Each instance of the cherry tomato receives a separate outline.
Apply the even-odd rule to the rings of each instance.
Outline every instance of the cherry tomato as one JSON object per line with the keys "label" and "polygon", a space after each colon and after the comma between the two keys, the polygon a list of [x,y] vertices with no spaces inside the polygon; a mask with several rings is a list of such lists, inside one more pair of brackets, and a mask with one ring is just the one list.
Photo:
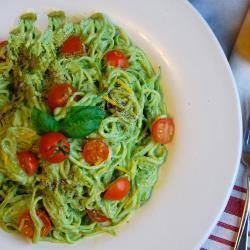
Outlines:
{"label": "cherry tomato", "polygon": [[[34,222],[33,222],[31,217],[29,211],[25,211],[19,218],[19,227],[22,234],[26,237],[32,239],[34,235]],[[41,235],[42,237],[46,237],[50,232],[52,228],[52,224],[50,219],[46,212],[43,210],[40,209],[36,211],[37,216],[39,217],[43,225],[41,231]]]}
{"label": "cherry tomato", "polygon": [[83,151],[82,154],[85,161],[91,165],[98,165],[103,162],[107,160],[109,153],[109,149],[107,145],[103,140],[98,139],[94,139],[86,142],[83,147]]}
{"label": "cherry tomato", "polygon": [[73,35],[71,36],[65,40],[63,44],[60,49],[60,53],[64,56],[74,56],[83,55],[85,52],[85,47],[81,40],[80,36],[77,36]]}
{"label": "cherry tomato", "polygon": [[104,199],[109,200],[115,201],[116,200],[120,200],[122,199],[129,193],[130,189],[130,183],[127,177],[120,177],[109,185],[104,193]]}
{"label": "cherry tomato", "polygon": [[157,118],[153,123],[151,127],[151,131],[153,140],[162,144],[166,144],[171,142],[173,139],[174,134],[175,130],[174,122],[172,118]]}
{"label": "cherry tomato", "polygon": [[26,237],[32,239],[34,235],[34,224],[31,218],[29,211],[27,211],[22,214],[21,215],[19,218],[19,228],[22,234]]}
{"label": "cherry tomato", "polygon": [[38,161],[36,157],[32,152],[28,151],[22,151],[17,153],[17,157],[20,165],[24,171],[25,171],[28,176],[32,176],[37,172],[38,166]]}
{"label": "cherry tomato", "polygon": [[105,216],[103,215],[98,211],[94,210],[86,210],[87,214],[90,219],[91,220],[97,222],[106,222],[110,220]]}
{"label": "cherry tomato", "polygon": [[2,53],[1,51],[0,59],[0,63],[5,63],[7,61],[8,53],[6,48],[5,48],[8,43],[8,41],[6,40],[2,41],[0,43],[0,49],[3,49]]}
{"label": "cherry tomato", "polygon": [[51,110],[53,110],[57,107],[63,107],[67,104],[68,100],[72,94],[76,91],[72,86],[71,84],[58,84],[56,85],[55,85],[49,90],[48,95],[48,104]]}
{"label": "cherry tomato", "polygon": [[39,151],[41,155],[41,157],[51,163],[59,163],[65,160],[66,159],[68,159],[70,150],[70,145],[67,138],[62,134],[57,132],[49,132],[41,137],[39,144]]}
{"label": "cherry tomato", "polygon": [[8,41],[6,40],[2,40],[4,41],[0,41],[0,48],[1,48],[7,45],[8,43]]}
{"label": "cherry tomato", "polygon": [[104,57],[107,63],[112,66],[118,68],[127,68],[128,66],[128,60],[125,54],[122,52],[118,50],[112,50],[108,52],[107,52]]}
{"label": "cherry tomato", "polygon": [[36,211],[37,216],[39,217],[43,224],[43,226],[41,230],[41,236],[44,237],[45,237],[51,232],[52,228],[52,223],[47,213],[43,210],[40,209]]}

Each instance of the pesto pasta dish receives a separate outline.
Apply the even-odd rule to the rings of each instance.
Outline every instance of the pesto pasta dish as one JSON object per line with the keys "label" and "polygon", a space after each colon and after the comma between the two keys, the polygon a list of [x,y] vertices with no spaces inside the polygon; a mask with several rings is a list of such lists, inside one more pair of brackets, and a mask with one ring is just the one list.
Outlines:
{"label": "pesto pasta dish", "polygon": [[174,122],[167,112],[160,84],[160,69],[154,68],[143,51],[133,43],[125,33],[100,12],[75,22],[71,21],[61,10],[48,13],[48,26],[42,32],[36,28],[36,13],[25,13],[20,17],[19,22],[6,39],[0,43],[0,227],[8,232],[20,234],[33,242],[46,241],[65,243],[73,243],[83,238],[103,232],[114,234],[118,226],[128,220],[130,216],[150,198],[153,188],[157,181],[159,168],[167,158],[167,144],[171,143],[174,135]]}

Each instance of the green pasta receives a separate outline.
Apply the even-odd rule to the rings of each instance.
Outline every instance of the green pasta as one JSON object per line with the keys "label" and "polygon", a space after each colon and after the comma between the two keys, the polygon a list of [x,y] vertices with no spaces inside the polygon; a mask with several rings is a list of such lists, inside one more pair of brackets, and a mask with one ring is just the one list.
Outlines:
{"label": "green pasta", "polygon": [[[20,232],[19,220],[22,213],[28,210],[34,223],[34,232],[33,243],[41,240],[64,243],[72,243],[87,236],[103,232],[114,234],[117,226],[128,220],[129,216],[149,199],[153,188],[157,180],[159,167],[164,163],[167,155],[167,150],[165,146],[152,140],[150,133],[151,124],[158,117],[167,116],[166,107],[164,103],[160,85],[160,70],[155,71],[147,57],[141,49],[135,46],[123,31],[107,19],[103,14],[97,13],[76,23],[71,22],[62,11],[55,11],[48,14],[49,23],[45,31],[41,32],[35,27],[36,17],[35,13],[28,13],[21,16],[20,21],[16,28],[9,33],[8,45],[0,48],[0,226],[5,230],[12,232]],[[54,83],[70,83],[77,91],[69,99],[66,106],[56,108],[52,114],[56,121],[60,122],[64,119],[70,107],[81,106],[95,106],[105,110],[106,114],[97,130],[84,138],[69,138],[70,146],[70,152],[69,159],[57,164],[50,164],[44,160],[39,161],[39,171],[33,176],[28,176],[19,165],[16,155],[18,151],[31,149],[36,150],[40,136],[34,128],[31,119],[31,112],[34,107],[49,114],[45,94]],[[82,147],[85,139],[100,137],[108,144],[110,152],[109,158],[104,162],[96,166],[91,166],[82,158]],[[119,176],[126,176],[130,181],[131,186],[129,194],[120,201],[111,201],[103,199],[103,193],[108,185]],[[64,57],[59,54],[60,48],[65,40],[72,35],[80,36],[86,47],[85,55]],[[105,63],[104,55],[113,48],[124,52],[128,59],[129,67],[125,69],[113,67]],[[45,209],[53,225],[51,232],[45,238],[40,235],[42,224],[36,213],[36,209]],[[108,224],[94,222],[89,219],[86,210],[99,211],[111,220]]]}

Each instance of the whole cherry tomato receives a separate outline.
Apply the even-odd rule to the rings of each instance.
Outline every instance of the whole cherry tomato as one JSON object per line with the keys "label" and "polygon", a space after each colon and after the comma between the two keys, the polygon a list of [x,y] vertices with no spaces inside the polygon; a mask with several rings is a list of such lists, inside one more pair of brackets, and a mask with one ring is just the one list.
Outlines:
{"label": "whole cherry tomato", "polygon": [[130,183],[127,177],[121,177],[117,179],[109,185],[104,193],[104,199],[109,200],[115,201],[116,200],[120,200],[122,199],[129,193],[130,189]]}
{"label": "whole cherry tomato", "polygon": [[65,160],[66,159],[68,159],[70,150],[70,145],[67,138],[61,133],[57,132],[49,132],[41,137],[39,144],[39,151],[43,159],[51,163],[59,163]]}
{"label": "whole cherry tomato", "polygon": [[32,152],[28,151],[20,151],[22,152],[18,152],[17,155],[18,160],[21,167],[26,173],[28,176],[32,176],[37,172],[38,168],[38,162],[37,158]]}

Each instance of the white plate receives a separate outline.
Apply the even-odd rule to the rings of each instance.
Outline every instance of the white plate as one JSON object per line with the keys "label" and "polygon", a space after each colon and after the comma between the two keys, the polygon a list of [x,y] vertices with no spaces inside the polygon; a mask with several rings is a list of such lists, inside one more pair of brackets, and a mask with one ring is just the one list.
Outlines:
{"label": "white plate", "polygon": [[175,145],[172,149],[167,164],[163,169],[158,186],[155,190],[151,199],[144,207],[137,212],[129,223],[121,228],[119,234],[115,237],[105,235],[84,240],[73,246],[43,243],[33,246],[4,232],[0,232],[1,249],[16,250],[39,249],[82,249],[128,250],[197,249],[209,233],[225,205],[236,174],[240,157],[241,146],[241,119],[239,103],[233,78],[228,64],[218,43],[206,24],[186,1],[176,0],[155,0],[151,1],[139,0],[128,1],[120,0],[108,0],[104,1],[94,0],[77,1],[49,0],[14,0],[5,2],[0,10],[0,39],[4,37],[18,15],[28,9],[42,13],[51,8],[58,8],[66,11],[70,14],[80,14],[98,11],[106,13],[113,21],[125,29],[136,43],[148,53],[154,62],[162,68],[164,84],[166,84],[167,99],[171,106],[171,113],[174,115],[177,127]]}

